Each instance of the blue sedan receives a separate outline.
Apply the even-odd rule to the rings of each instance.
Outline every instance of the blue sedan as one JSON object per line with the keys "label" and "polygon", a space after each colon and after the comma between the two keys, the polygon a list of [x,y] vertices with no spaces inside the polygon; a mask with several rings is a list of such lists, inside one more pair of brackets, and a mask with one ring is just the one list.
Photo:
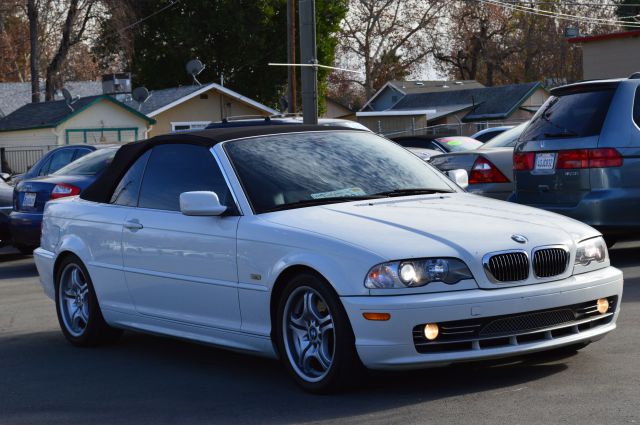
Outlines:
{"label": "blue sedan", "polygon": [[93,182],[112,160],[119,147],[108,147],[93,152],[67,165],[49,176],[39,177],[20,181],[15,187],[13,193],[13,209],[9,217],[9,227],[14,246],[24,254],[29,254],[40,245],[41,224],[45,204],[48,200],[78,195]]}
{"label": "blue sedan", "polygon": [[78,159],[96,150],[96,145],[69,145],[56,148],[48,152],[38,161],[29,168],[28,171],[22,174],[12,175],[10,182],[12,185],[16,185],[23,180],[35,178],[41,176],[47,176],[57,171],[61,168]]}

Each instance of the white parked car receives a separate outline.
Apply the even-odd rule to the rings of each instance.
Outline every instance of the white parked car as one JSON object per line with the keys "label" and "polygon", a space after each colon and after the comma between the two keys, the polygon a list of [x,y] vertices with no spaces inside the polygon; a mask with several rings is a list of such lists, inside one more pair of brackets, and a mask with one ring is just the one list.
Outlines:
{"label": "white parked car", "polygon": [[610,266],[607,249],[599,233],[587,225],[549,212],[468,194],[419,158],[395,144],[368,132],[322,127],[274,126],[212,130],[163,136],[122,146],[109,169],[79,197],[47,203],[41,245],[34,253],[44,291],[55,301],[62,332],[73,345],[86,346],[115,340],[123,328],[173,336],[281,359],[296,381],[308,391],[328,392],[354,381],[353,375],[363,367],[374,369],[421,368],[472,360],[506,357],[559,348],[580,348],[615,329],[623,287],[623,273]]}

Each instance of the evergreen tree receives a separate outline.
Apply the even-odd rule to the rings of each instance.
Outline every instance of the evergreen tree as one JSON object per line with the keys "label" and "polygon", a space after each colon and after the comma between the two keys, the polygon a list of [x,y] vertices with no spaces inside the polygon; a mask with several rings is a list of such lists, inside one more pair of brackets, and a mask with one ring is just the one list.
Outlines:
{"label": "evergreen tree", "polygon": [[[225,86],[272,107],[277,107],[279,97],[286,90],[287,72],[286,67],[269,67],[268,62],[286,62],[287,18],[287,0],[183,0],[161,13],[153,14],[172,3],[172,0],[128,0],[128,4],[135,12],[130,19],[138,19],[152,15],[134,28],[130,37],[131,49],[121,47],[122,37],[114,40],[113,34],[114,24],[108,23],[104,25],[105,41],[97,51],[99,56],[105,57],[109,53],[130,51],[129,65],[133,74],[134,84],[153,89],[192,84],[191,77],[185,72],[185,64],[191,59],[198,58],[207,68],[197,77],[200,82],[219,82],[223,76]],[[335,34],[347,10],[347,0],[316,0],[318,59],[321,64],[332,64],[337,40]],[[322,69],[319,73],[322,87],[327,73]]]}

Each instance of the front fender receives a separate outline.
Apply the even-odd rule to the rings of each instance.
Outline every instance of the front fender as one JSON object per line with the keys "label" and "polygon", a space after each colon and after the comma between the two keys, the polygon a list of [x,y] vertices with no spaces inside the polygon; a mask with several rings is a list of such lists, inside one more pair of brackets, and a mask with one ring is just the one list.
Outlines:
{"label": "front fender", "polygon": [[339,296],[356,295],[368,295],[369,291],[364,286],[364,279],[370,267],[369,262],[364,263],[359,267],[356,260],[352,262],[315,252],[291,252],[276,261],[269,273],[269,280],[268,284],[271,289],[280,275],[286,270],[291,267],[300,266],[307,267],[314,270],[324,277],[334,289]]}

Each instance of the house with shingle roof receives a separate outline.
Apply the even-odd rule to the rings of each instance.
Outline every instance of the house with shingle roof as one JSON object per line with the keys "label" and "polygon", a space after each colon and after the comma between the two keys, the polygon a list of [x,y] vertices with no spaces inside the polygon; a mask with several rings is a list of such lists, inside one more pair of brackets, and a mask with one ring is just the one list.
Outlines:
{"label": "house with shingle roof", "polygon": [[0,147],[31,147],[60,145],[78,143],[121,143],[145,139],[155,120],[108,95],[99,95],[78,98],[70,104],[64,100],[26,104],[0,120]]}
{"label": "house with shingle roof", "polygon": [[539,82],[488,87],[457,88],[452,90],[443,89],[405,94],[386,110],[373,110],[371,102],[368,108],[356,113],[358,121],[374,131],[386,134],[435,126],[457,126],[462,134],[468,135],[487,126],[491,122],[522,122],[528,120],[547,99],[549,95]]}
{"label": "house with shingle roof", "polygon": [[[141,104],[132,99],[130,93],[105,93],[104,83],[100,81],[78,81],[65,83],[65,87],[73,96],[82,98],[105,94],[112,94],[131,108],[153,119],[158,123],[148,131],[149,137],[174,131],[204,128],[208,123],[230,117],[245,116],[268,116],[278,114],[278,111],[219,84],[213,83],[174,87],[151,91],[148,99]],[[8,115],[31,102],[31,83],[0,83],[0,118]],[[108,79],[112,75],[107,75],[102,77]],[[61,94],[55,99],[62,99]],[[44,86],[40,89],[44,93]]]}
{"label": "house with shingle roof", "polygon": [[[32,101],[31,92],[31,82],[6,82],[0,84],[0,118],[10,114],[28,103]],[[74,96],[83,97],[92,96],[102,94],[102,83],[99,81],[72,81],[65,84],[65,86]],[[45,88],[44,83],[40,83],[40,89],[41,99],[44,100],[44,96]],[[62,100],[62,94],[56,96],[56,100]]]}
{"label": "house with shingle roof", "polygon": [[125,104],[154,119],[156,123],[149,133],[150,137],[175,131],[179,131],[199,129],[206,127],[210,122],[219,121],[225,118],[243,116],[268,116],[278,114],[278,111],[216,83],[177,87],[151,91],[148,99],[140,104],[133,100],[126,100]]}
{"label": "house with shingle roof", "polygon": [[388,82],[375,93],[362,107],[360,111],[377,111],[389,109],[405,96],[411,94],[429,93],[445,91],[451,91],[485,87],[484,85],[475,80],[417,80],[412,81],[400,80],[393,80]]}

